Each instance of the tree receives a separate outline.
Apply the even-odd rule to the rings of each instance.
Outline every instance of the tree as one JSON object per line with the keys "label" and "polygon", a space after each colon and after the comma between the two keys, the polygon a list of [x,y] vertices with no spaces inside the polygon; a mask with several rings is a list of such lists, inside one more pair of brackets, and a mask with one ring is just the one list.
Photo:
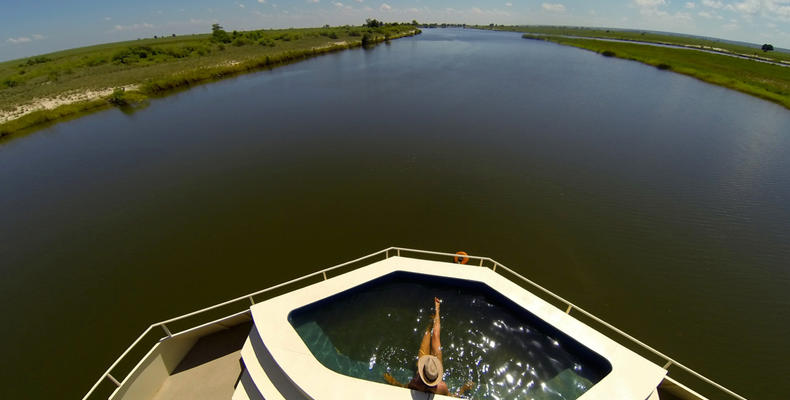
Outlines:
{"label": "tree", "polygon": [[383,22],[379,21],[375,19],[366,19],[366,26],[371,28],[375,28],[383,26]]}
{"label": "tree", "polygon": [[774,50],[774,47],[770,44],[763,44],[761,48],[763,52],[772,51]]}
{"label": "tree", "polygon": [[212,40],[217,42],[224,43],[230,43],[231,39],[226,31],[220,25],[216,23],[212,25]]}

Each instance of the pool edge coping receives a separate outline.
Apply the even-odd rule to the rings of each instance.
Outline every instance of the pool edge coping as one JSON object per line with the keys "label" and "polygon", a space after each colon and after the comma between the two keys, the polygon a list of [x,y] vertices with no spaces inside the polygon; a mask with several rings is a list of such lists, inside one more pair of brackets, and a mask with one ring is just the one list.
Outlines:
{"label": "pool edge coping", "polygon": [[351,396],[364,399],[404,399],[409,395],[406,389],[356,378],[335,372],[322,365],[312,354],[288,320],[291,311],[393,272],[400,271],[479,282],[493,289],[606,359],[612,366],[612,371],[577,399],[584,400],[622,398],[647,399],[666,375],[666,370],[646,359],[538,297],[510,280],[488,269],[406,257],[395,256],[386,259],[253,305],[250,309],[261,339],[279,365],[297,387],[311,398],[330,399],[345,399]]}

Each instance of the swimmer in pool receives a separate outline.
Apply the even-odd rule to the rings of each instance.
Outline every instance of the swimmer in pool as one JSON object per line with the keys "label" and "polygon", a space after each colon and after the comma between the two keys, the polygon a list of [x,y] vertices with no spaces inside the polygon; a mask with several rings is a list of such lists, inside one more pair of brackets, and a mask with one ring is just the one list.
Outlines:
{"label": "swimmer in pool", "polygon": [[417,372],[411,381],[407,384],[402,384],[396,380],[388,373],[384,373],[384,379],[389,383],[393,385],[425,392],[460,397],[468,390],[474,387],[474,383],[470,381],[465,384],[456,394],[450,394],[446,383],[443,379],[442,353],[440,339],[440,299],[434,297],[435,313],[433,319],[432,326],[428,326],[422,339],[418,354],[417,368]]}

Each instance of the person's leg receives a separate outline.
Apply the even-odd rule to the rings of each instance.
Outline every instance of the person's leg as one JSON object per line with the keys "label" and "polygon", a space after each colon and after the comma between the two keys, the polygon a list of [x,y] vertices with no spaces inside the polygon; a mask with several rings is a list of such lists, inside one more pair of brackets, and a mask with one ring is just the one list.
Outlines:
{"label": "person's leg", "polygon": [[418,354],[418,358],[427,355],[431,355],[431,327],[429,326],[426,330],[422,339]]}

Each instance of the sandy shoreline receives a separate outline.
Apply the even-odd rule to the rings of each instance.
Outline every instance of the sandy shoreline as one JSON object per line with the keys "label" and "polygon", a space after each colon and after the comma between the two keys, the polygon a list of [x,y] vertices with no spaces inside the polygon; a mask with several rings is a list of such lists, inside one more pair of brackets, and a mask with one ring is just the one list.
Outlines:
{"label": "sandy shoreline", "polygon": [[[8,122],[17,119],[34,112],[42,110],[51,110],[63,105],[71,104],[86,101],[90,101],[100,99],[111,95],[116,88],[106,88],[96,90],[86,89],[88,90],[66,92],[56,96],[43,98],[37,98],[28,103],[17,106],[13,110],[0,111],[0,124]],[[135,90],[139,88],[139,85],[127,85],[122,87],[124,90]]]}

